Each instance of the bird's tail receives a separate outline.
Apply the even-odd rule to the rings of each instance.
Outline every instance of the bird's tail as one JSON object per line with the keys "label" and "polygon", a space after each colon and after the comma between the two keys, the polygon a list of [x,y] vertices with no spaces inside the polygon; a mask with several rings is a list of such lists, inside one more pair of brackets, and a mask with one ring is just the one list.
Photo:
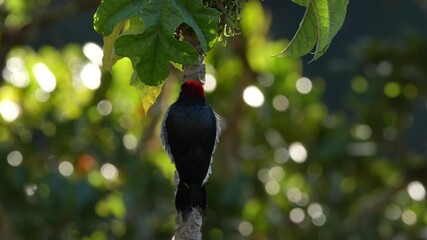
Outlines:
{"label": "bird's tail", "polygon": [[175,198],[175,204],[177,211],[182,213],[185,220],[187,215],[191,212],[193,208],[199,209],[204,214],[206,209],[207,203],[207,198],[204,184],[202,187],[200,184],[186,184],[182,181],[179,181],[178,187]]}

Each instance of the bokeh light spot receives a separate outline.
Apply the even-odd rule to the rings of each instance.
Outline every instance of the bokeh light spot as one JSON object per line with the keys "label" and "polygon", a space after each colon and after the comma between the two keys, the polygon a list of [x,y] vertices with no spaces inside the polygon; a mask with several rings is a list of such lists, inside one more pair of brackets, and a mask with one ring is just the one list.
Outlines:
{"label": "bokeh light spot", "polygon": [[310,217],[315,218],[320,217],[323,213],[323,211],[321,205],[315,202],[309,205],[307,210]]}
{"label": "bokeh light spot", "polygon": [[[86,153],[77,158],[76,163],[76,171],[80,174],[86,174],[88,173],[96,167],[97,163],[95,158],[91,155]],[[71,160],[72,158],[70,157],[66,157]],[[96,171],[91,171],[94,172]]]}
{"label": "bokeh light spot", "polygon": [[278,95],[274,97],[272,103],[273,107],[278,111],[282,111],[280,112],[286,111],[289,107],[289,101],[285,96],[281,95]]}
{"label": "bokeh light spot", "polygon": [[274,180],[271,180],[270,182],[269,180],[265,186],[265,189],[268,194],[273,195],[277,195],[280,191],[280,186],[278,182]]}
{"label": "bokeh light spot", "polygon": [[74,166],[68,161],[64,161],[59,164],[58,169],[61,175],[66,176],[66,177],[71,175],[74,171]]}
{"label": "bokeh light spot", "polygon": [[349,155],[354,156],[358,156],[360,157],[365,156],[371,156],[377,153],[377,146],[375,142],[356,142],[354,143],[350,143],[347,147],[347,151]]}
{"label": "bokeh light spot", "polygon": [[312,83],[309,78],[303,77],[299,79],[298,79],[296,83],[296,87],[297,91],[303,94],[308,94],[312,89]]}
{"label": "bokeh light spot", "polygon": [[29,183],[24,186],[24,191],[27,196],[32,196],[36,193],[37,189],[37,185],[33,183]]}
{"label": "bokeh light spot", "polygon": [[392,98],[397,97],[400,93],[400,87],[398,83],[394,82],[388,82],[384,87],[384,92],[387,97]]}
{"label": "bokeh light spot", "polygon": [[270,180],[269,174],[269,170],[265,168],[261,169],[260,169],[257,174],[258,178],[261,182],[266,183]]}
{"label": "bokeh light spot", "polygon": [[246,104],[247,104],[252,107],[256,108],[262,106],[265,100],[263,93],[262,93],[258,87],[254,86],[249,86],[244,90],[243,94],[243,98]]}
{"label": "bokeh light spot", "polygon": [[131,150],[135,150],[137,148],[138,142],[137,138],[132,134],[125,134],[123,138],[123,143],[126,149]]}
{"label": "bokeh light spot", "polygon": [[46,92],[41,89],[37,89],[34,93],[36,99],[40,102],[46,102],[50,97],[50,93]]}
{"label": "bokeh light spot", "polygon": [[394,204],[389,206],[385,209],[385,214],[386,218],[390,219],[391,220],[396,220],[400,218],[401,216],[402,211],[400,207]]}
{"label": "bokeh light spot", "polygon": [[239,231],[242,236],[248,236],[252,234],[253,230],[253,226],[250,222],[246,221],[243,221],[239,224],[238,229]]}
{"label": "bokeh light spot", "polygon": [[33,66],[33,72],[36,79],[41,89],[46,92],[49,93],[55,90],[56,86],[56,78],[54,75],[47,66],[43,63],[38,63]]}
{"label": "bokeh light spot", "polygon": [[101,72],[98,66],[98,65],[91,63],[87,63],[82,69],[80,73],[80,77],[82,81],[86,88],[93,90],[94,90],[98,89],[101,83]]}
{"label": "bokeh light spot", "polygon": [[295,223],[301,223],[305,218],[305,212],[300,208],[294,208],[290,211],[289,216],[291,221]]}
{"label": "bokeh light spot", "polygon": [[274,166],[276,167],[272,167],[269,171],[269,176],[270,178],[275,180],[275,181],[279,182],[283,180],[285,176],[285,173],[282,167],[278,166]]}
{"label": "bokeh light spot", "polygon": [[0,101],[0,113],[5,121],[9,122],[13,122],[14,121],[18,118],[21,113],[21,109],[19,105],[12,101],[8,99],[2,99],[4,100]]}
{"label": "bokeh light spot", "polygon": [[293,160],[297,163],[304,163],[307,157],[307,151],[304,146],[301,143],[297,142],[293,142],[289,147],[289,154],[292,160]]}
{"label": "bokeh light spot", "polygon": [[257,79],[260,84],[265,87],[269,87],[272,86],[275,80],[275,79],[274,75],[270,74],[261,74],[259,75],[258,75]]}
{"label": "bokeh light spot", "polygon": [[412,199],[416,201],[420,201],[424,200],[426,195],[426,191],[422,183],[418,181],[414,181],[410,183],[409,183],[407,187],[407,190],[409,195]]}
{"label": "bokeh light spot", "polygon": [[388,61],[381,61],[377,66],[377,70],[378,74],[385,77],[385,76],[389,76],[392,73],[393,69],[393,65]]}
{"label": "bokeh light spot", "polygon": [[15,167],[19,166],[22,162],[23,161],[23,157],[21,153],[18,151],[13,151],[8,154],[7,159],[8,164],[14,167]]}
{"label": "bokeh light spot", "polygon": [[112,164],[108,163],[106,163],[102,165],[100,170],[103,177],[108,180],[114,180],[117,176],[118,175],[118,171],[116,167]]}
{"label": "bokeh light spot", "polygon": [[267,141],[271,146],[276,148],[284,145],[285,142],[281,134],[275,129],[268,129],[265,133],[265,138]]}
{"label": "bokeh light spot", "polygon": [[360,76],[357,76],[352,80],[351,85],[353,90],[358,93],[362,93],[366,91],[368,88],[368,81],[364,78]]}
{"label": "bokeh light spot", "polygon": [[274,160],[278,163],[282,164],[288,161],[289,157],[289,153],[287,149],[283,147],[276,149],[274,153]]}
{"label": "bokeh light spot", "polygon": [[101,47],[95,43],[91,42],[87,42],[89,43],[84,44],[82,50],[83,50],[83,54],[93,63],[99,66],[101,66],[102,65],[103,51]]}
{"label": "bokeh light spot", "polygon": [[97,110],[101,115],[105,116],[109,115],[112,111],[113,106],[112,105],[110,101],[106,100],[101,100],[97,105]]}
{"label": "bokeh light spot", "polygon": [[295,187],[291,187],[293,188],[289,188],[286,192],[286,195],[289,201],[295,203],[299,202],[301,200],[302,196],[302,195],[301,191],[297,188]]}
{"label": "bokeh light spot", "polygon": [[12,84],[17,87],[21,88],[25,87],[29,85],[29,76],[26,70],[24,62],[22,58],[14,56],[9,58],[6,63],[6,67],[3,70],[2,75],[4,79]]}
{"label": "bokeh light spot", "polygon": [[326,220],[326,218],[325,214],[322,213],[320,216],[313,217],[312,219],[312,223],[317,226],[321,226],[325,224]]}
{"label": "bokeh light spot", "polygon": [[298,206],[304,207],[302,206],[307,206],[307,204],[308,204],[310,200],[308,194],[307,194],[303,192],[301,192],[301,196],[299,200],[296,202]]}
{"label": "bokeh light spot", "polygon": [[364,124],[357,124],[352,127],[351,132],[353,136],[354,137],[361,140],[367,140],[371,137],[372,133],[372,130],[368,125]]}
{"label": "bokeh light spot", "polygon": [[214,75],[210,74],[206,74],[205,79],[206,81],[204,85],[203,85],[205,92],[212,92],[216,89],[217,83],[217,81]]}
{"label": "bokeh light spot", "polygon": [[122,128],[127,129],[131,128],[134,124],[134,121],[132,116],[128,114],[123,114],[125,115],[121,116],[119,121]]}
{"label": "bokeh light spot", "polygon": [[405,224],[410,225],[414,225],[417,221],[417,216],[415,212],[411,210],[406,210],[402,213],[401,218],[402,220]]}

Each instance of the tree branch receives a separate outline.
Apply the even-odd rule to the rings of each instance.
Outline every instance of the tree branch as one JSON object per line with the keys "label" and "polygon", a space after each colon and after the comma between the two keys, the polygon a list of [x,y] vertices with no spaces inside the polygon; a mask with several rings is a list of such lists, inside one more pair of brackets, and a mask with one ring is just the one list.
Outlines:
{"label": "tree branch", "polygon": [[177,213],[175,233],[175,239],[178,240],[201,240],[202,238],[201,228],[202,224],[202,214],[200,210],[193,208],[192,212],[190,214],[186,220],[183,219],[182,214],[178,213]]}
{"label": "tree branch", "polygon": [[204,62],[204,55],[198,39],[196,34],[192,28],[185,24],[183,24],[178,28],[183,41],[187,42],[193,46],[199,55],[199,60],[197,63],[183,66],[183,81],[190,80],[197,80],[201,82],[203,84],[205,83],[205,79],[206,69]]}

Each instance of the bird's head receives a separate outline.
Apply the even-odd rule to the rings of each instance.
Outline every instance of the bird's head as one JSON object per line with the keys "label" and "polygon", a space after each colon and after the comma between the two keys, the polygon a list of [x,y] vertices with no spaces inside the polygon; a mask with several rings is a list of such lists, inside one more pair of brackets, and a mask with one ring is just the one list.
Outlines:
{"label": "bird's head", "polygon": [[204,90],[202,85],[200,81],[194,80],[186,80],[181,86],[181,90],[180,97],[192,98],[202,100],[204,99]]}

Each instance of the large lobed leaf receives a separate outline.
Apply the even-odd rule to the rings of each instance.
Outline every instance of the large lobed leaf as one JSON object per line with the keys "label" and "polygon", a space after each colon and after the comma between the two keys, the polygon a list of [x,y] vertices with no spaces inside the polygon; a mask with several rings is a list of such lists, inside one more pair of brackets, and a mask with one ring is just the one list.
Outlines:
{"label": "large lobed leaf", "polygon": [[316,60],[324,54],[328,48],[332,40],[342,26],[344,21],[348,2],[348,0],[292,0],[293,2],[306,7],[306,10],[297,32],[289,44],[278,56],[286,58],[291,58],[300,57],[310,52],[315,47],[314,55],[312,60]]}
{"label": "large lobed leaf", "polygon": [[[185,42],[180,41],[174,38],[174,33],[176,29],[180,24],[184,23],[190,26],[196,34],[200,43],[202,50],[206,53],[213,48],[217,40],[217,28],[219,12],[214,9],[206,8],[201,1],[187,0],[103,0],[94,16],[94,25],[96,31],[106,37],[113,34],[113,37],[106,38],[110,41],[118,37],[114,45],[115,54],[130,58],[135,66],[139,79],[144,83],[151,86],[156,86],[162,83],[168,74],[168,64],[170,61],[182,64],[191,64],[199,61],[199,55],[191,45]],[[118,35],[116,31],[114,31],[116,26],[126,20],[135,18],[138,18],[142,20],[144,28],[143,32],[139,34]],[[107,48],[109,56],[111,56],[112,48]],[[107,61],[107,63],[113,63],[113,61]]]}
{"label": "large lobed leaf", "polygon": [[183,64],[190,64],[195,63],[198,59],[198,54],[191,45],[185,42],[179,41],[171,37],[156,33],[156,28],[147,28],[142,34],[134,35],[124,35],[117,39],[115,46],[116,53],[119,55],[129,57],[135,66],[139,79],[144,83],[151,86],[156,86],[162,83],[168,75],[168,62],[171,61]]}

